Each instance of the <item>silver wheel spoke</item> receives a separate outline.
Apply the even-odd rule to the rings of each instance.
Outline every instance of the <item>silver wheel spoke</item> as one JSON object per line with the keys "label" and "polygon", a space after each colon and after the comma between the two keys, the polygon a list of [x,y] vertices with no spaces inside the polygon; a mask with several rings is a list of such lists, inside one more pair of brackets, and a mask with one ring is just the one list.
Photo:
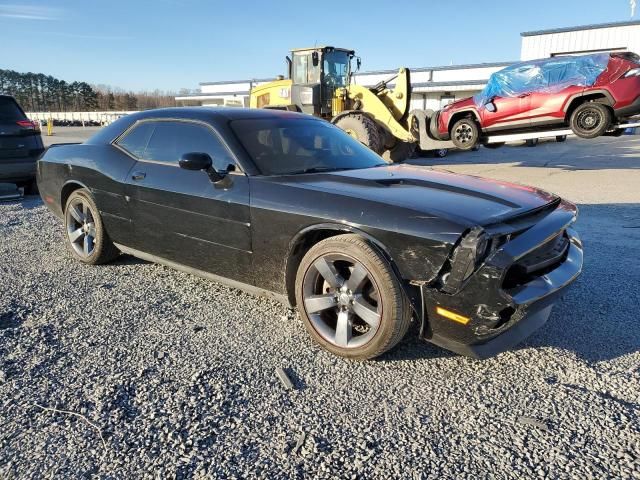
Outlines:
{"label": "silver wheel spoke", "polygon": [[334,288],[339,288],[343,282],[342,278],[338,273],[333,263],[329,262],[323,257],[321,257],[314,262],[314,266],[320,274],[329,285]]}
{"label": "silver wheel spoke", "polygon": [[328,309],[336,306],[335,298],[333,294],[327,294],[325,295],[318,295],[310,296],[304,299],[306,309],[308,313],[313,313]]}
{"label": "silver wheel spoke", "polygon": [[94,238],[95,238],[96,234],[95,228],[95,224],[92,222],[87,224],[87,234]]}
{"label": "silver wheel spoke", "polygon": [[84,218],[85,218],[82,212],[78,209],[76,205],[71,205],[70,208],[70,212],[73,218],[79,223],[84,223]]}
{"label": "silver wheel spoke", "polygon": [[338,346],[343,347],[347,347],[348,343],[351,339],[352,333],[352,322],[350,313],[344,310],[339,312],[337,319],[335,338],[335,342]]}
{"label": "silver wheel spoke", "polygon": [[82,228],[79,228],[69,233],[69,238],[71,242],[72,243],[76,242],[84,233]]}
{"label": "silver wheel spoke", "polygon": [[372,328],[377,328],[380,322],[380,316],[377,311],[376,307],[370,304],[360,295],[358,295],[355,300],[352,307],[355,314],[368,324]]}
{"label": "silver wheel spoke", "polygon": [[354,292],[358,292],[362,287],[364,282],[367,278],[368,274],[366,270],[361,263],[357,263],[354,268],[349,278],[345,284],[350,291]]}
{"label": "silver wheel spoke", "polygon": [[85,235],[83,245],[83,250],[84,254],[88,256],[90,253],[92,240],[94,240],[89,235]]}

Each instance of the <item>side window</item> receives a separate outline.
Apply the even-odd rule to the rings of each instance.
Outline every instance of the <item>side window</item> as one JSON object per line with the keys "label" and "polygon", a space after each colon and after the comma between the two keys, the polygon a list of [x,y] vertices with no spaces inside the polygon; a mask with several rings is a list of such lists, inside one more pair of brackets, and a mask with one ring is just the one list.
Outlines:
{"label": "side window", "polygon": [[193,152],[209,153],[213,161],[215,169],[224,169],[230,164],[236,165],[231,155],[212,130],[206,126],[187,122],[162,121],[153,123],[155,127],[142,158],[146,160],[177,164],[183,154]]}
{"label": "side window", "polygon": [[128,132],[124,137],[118,140],[117,144],[135,157],[139,158],[143,157],[144,152],[146,148],[154,128],[153,123],[141,123]]}

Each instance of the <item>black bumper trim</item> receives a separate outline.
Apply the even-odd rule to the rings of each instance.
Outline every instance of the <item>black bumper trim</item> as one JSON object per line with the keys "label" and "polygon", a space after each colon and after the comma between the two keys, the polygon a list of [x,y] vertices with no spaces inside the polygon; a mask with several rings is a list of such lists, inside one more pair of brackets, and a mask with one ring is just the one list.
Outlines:
{"label": "black bumper trim", "polygon": [[501,334],[484,343],[475,345],[466,345],[436,334],[428,341],[441,347],[462,355],[477,359],[485,359],[494,356],[507,350],[518,344],[528,337],[546,323],[550,315],[553,305],[553,303],[529,315]]}

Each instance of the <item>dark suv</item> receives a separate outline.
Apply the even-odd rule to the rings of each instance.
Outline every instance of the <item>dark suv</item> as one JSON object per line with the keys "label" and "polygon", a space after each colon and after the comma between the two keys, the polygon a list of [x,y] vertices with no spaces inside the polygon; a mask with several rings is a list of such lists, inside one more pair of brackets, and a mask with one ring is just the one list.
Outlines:
{"label": "dark suv", "polygon": [[36,123],[29,120],[22,109],[13,97],[6,95],[0,95],[0,182],[6,182],[15,183],[21,186],[26,186],[28,190],[35,188],[36,161],[42,153],[44,149],[39,127]]}
{"label": "dark suv", "polygon": [[489,135],[540,130],[568,126],[581,138],[594,138],[606,133],[615,135],[623,132],[612,130],[616,122],[640,114],[640,57],[632,52],[587,55],[572,57],[556,57],[517,63],[493,74],[484,90],[475,96],[454,102],[438,112],[436,121],[431,124],[431,135],[441,140],[452,140],[458,149],[469,150]]}

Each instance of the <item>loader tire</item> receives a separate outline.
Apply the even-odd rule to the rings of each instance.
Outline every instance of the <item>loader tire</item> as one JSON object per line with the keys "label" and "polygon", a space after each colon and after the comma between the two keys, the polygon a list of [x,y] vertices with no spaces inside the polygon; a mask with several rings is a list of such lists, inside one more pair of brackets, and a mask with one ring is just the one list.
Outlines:
{"label": "loader tire", "polygon": [[352,113],[339,118],[334,124],[342,129],[351,136],[378,154],[382,153],[384,148],[382,135],[375,121],[365,115],[357,113]]}

